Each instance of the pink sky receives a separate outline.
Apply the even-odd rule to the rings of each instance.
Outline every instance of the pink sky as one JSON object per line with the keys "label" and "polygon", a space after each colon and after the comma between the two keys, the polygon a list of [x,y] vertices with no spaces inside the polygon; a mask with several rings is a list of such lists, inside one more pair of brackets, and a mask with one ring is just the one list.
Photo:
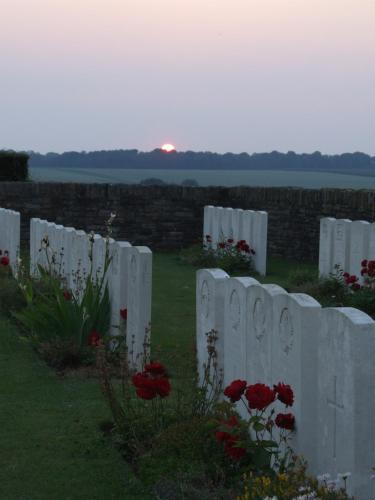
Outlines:
{"label": "pink sky", "polygon": [[370,0],[56,0],[0,0],[0,90],[0,148],[52,151],[124,148],[152,149],[165,142],[173,142],[178,149],[247,152],[281,150],[336,152],[361,150],[375,155],[375,2]]}

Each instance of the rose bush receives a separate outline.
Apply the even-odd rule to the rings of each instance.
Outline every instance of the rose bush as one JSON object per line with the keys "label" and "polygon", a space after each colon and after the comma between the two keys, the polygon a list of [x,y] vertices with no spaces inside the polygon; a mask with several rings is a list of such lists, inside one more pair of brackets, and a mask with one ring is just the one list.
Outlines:
{"label": "rose bush", "polygon": [[[292,462],[289,444],[290,434],[295,428],[295,419],[293,413],[278,413],[275,417],[276,409],[270,407],[277,399],[287,407],[293,406],[294,400],[294,394],[290,385],[280,382],[272,387],[262,383],[250,384],[243,380],[234,380],[224,390],[224,395],[229,399],[234,411],[236,403],[243,403],[249,416],[246,426],[236,415],[232,415],[229,419],[221,421],[215,435],[218,442],[224,443],[224,453],[230,458],[236,461],[246,459],[249,466],[254,470],[270,471],[276,467],[283,472]],[[275,435],[274,427],[278,428],[277,438]]]}

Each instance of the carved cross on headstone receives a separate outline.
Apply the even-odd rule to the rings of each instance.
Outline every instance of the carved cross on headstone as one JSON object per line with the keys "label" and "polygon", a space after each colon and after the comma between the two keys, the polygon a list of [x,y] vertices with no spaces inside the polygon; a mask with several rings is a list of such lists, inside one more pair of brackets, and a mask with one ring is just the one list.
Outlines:
{"label": "carved cross on headstone", "polygon": [[340,409],[340,410],[345,409],[343,405],[338,403],[337,400],[337,376],[334,376],[333,399],[327,398],[327,401],[328,405],[332,407],[334,411],[334,419],[333,440],[333,458],[336,458],[337,432],[337,410]]}

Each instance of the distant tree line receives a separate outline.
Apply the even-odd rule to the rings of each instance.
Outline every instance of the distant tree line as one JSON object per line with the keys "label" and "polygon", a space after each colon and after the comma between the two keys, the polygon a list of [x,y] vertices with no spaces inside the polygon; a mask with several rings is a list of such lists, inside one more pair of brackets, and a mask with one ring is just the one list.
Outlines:
{"label": "distant tree line", "polygon": [[159,169],[182,169],[225,170],[229,169],[236,170],[261,170],[265,169],[274,170],[344,171],[361,170],[375,170],[375,157],[359,152],[336,155],[326,155],[316,152],[309,154],[298,154],[292,151],[285,153],[274,151],[270,153],[242,153],[238,154],[230,153],[221,154],[209,152],[195,152],[191,151],[166,153],[160,149],[156,149],[150,152],[141,152],[135,149],[129,150],[119,150],[105,151],[52,153],[43,154],[31,152],[29,166],[42,167],[95,168]]}

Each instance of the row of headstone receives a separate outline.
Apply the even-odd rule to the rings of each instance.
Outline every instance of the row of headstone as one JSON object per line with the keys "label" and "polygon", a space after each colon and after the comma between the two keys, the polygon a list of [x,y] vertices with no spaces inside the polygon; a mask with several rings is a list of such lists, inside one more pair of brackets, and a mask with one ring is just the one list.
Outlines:
{"label": "row of headstone", "polygon": [[206,242],[206,236],[210,235],[212,247],[216,249],[218,243],[222,242],[228,239],[233,239],[235,243],[241,240],[245,240],[255,251],[253,258],[254,268],[262,275],[266,275],[267,251],[267,237],[268,213],[264,211],[247,210],[209,206],[204,206],[203,242]]}
{"label": "row of headstone", "polygon": [[242,379],[252,383],[263,383],[271,385],[281,382],[292,385],[295,395],[295,403],[291,410],[296,418],[296,431],[292,440],[292,448],[307,459],[310,472],[315,475],[329,473],[333,479],[340,473],[350,472],[349,491],[357,500],[375,498],[374,482],[370,478],[375,462],[375,417],[374,409],[375,381],[375,322],[363,312],[352,308],[322,308],[316,300],[305,294],[290,294],[277,285],[263,285],[251,278],[230,278],[222,269],[198,270],[196,303],[197,323],[197,350],[200,381],[203,376],[203,367],[207,360],[206,334],[212,330],[217,332],[217,363],[223,373],[224,387],[235,379]]}
{"label": "row of headstone", "polygon": [[120,309],[127,309],[127,338],[129,350],[133,361],[137,365],[145,347],[145,339],[150,333],[151,316],[152,270],[152,253],[149,248],[141,246],[133,246],[127,242],[104,238],[97,234],[87,234],[81,230],[54,224],[47,221],[33,218],[30,224],[30,271],[33,276],[38,275],[38,266],[51,270],[64,280],[66,288],[70,290],[79,298],[82,292],[86,278],[90,273],[94,282],[102,279],[106,262],[106,253],[110,258],[110,264],[103,279],[108,285],[111,306],[111,335],[118,335],[121,322]]}
{"label": "row of headstone", "polygon": [[8,251],[9,263],[14,273],[17,267],[17,258],[19,257],[20,243],[20,213],[15,211],[2,208],[0,208],[0,249],[3,255]]}
{"label": "row of headstone", "polygon": [[335,274],[335,267],[339,266],[344,272],[348,272],[352,275],[360,276],[361,266],[362,260],[367,259],[375,260],[375,223],[370,223],[362,220],[354,221],[347,219],[337,219],[328,217],[321,219],[320,224],[319,268],[320,276],[327,276],[331,274]]}

